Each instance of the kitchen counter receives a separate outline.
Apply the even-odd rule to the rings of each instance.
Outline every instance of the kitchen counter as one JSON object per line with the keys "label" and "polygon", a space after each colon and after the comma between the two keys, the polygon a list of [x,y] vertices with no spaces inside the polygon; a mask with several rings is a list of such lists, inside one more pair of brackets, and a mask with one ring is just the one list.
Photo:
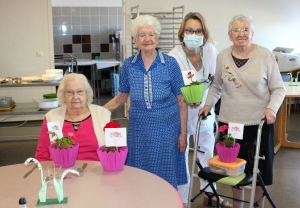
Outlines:
{"label": "kitchen counter", "polygon": [[[77,65],[80,66],[94,65],[95,64],[97,65],[97,69],[102,69],[112,67],[118,66],[121,63],[115,59],[105,59],[101,60],[85,59],[77,59]],[[56,60],[55,65],[70,65],[71,62],[57,61]]]}
{"label": "kitchen counter", "polygon": [[49,86],[59,86],[59,82],[48,83],[44,82],[24,82],[20,84],[0,84],[0,88],[3,87],[34,87]]}
{"label": "kitchen counter", "polygon": [[32,102],[30,103],[16,103],[16,105],[12,110],[4,111],[0,111],[0,116],[15,115],[26,115],[41,114],[45,114],[51,109],[47,110],[42,110],[37,107],[36,103]]}

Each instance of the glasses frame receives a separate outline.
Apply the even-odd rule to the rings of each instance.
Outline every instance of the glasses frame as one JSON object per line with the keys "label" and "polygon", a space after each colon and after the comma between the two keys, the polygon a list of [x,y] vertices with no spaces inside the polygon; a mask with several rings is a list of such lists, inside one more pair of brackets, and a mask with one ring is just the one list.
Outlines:
{"label": "glasses frame", "polygon": [[[203,36],[204,35],[204,31],[205,30],[201,29],[194,30],[190,28],[186,28],[185,30],[184,28],[184,33],[188,35],[191,35],[195,33],[195,35],[199,36]],[[201,33],[196,33],[199,32]]]}
{"label": "glasses frame", "polygon": [[67,96],[71,97],[75,95],[75,93],[79,96],[84,96],[87,92],[87,90],[83,90],[79,89],[81,90],[75,90],[77,91],[70,90],[64,91],[64,94]]}
{"label": "glasses frame", "polygon": [[236,35],[241,33],[242,32],[246,35],[250,34],[252,31],[250,28],[246,27],[244,28],[235,28],[231,30],[232,33]]}
{"label": "glasses frame", "polygon": [[137,34],[136,37],[137,39],[142,40],[142,41],[146,39],[147,36],[150,40],[156,39],[154,38],[157,38],[157,33],[153,32],[155,33],[150,33],[146,34],[146,33]]}

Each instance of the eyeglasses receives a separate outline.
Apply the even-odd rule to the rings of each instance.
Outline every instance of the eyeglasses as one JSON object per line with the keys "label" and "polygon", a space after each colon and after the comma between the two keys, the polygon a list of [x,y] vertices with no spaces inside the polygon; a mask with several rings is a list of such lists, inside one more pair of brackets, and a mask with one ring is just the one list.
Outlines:
{"label": "eyeglasses", "polygon": [[247,35],[252,31],[248,28],[235,28],[231,30],[233,33],[237,35],[238,34],[241,32],[244,32],[245,35]]}
{"label": "eyeglasses", "polygon": [[188,28],[184,30],[185,34],[192,35],[194,33],[198,36],[200,36],[204,34],[204,31],[201,29],[194,30],[190,28]]}
{"label": "eyeglasses", "polygon": [[157,37],[156,33],[150,33],[146,34],[144,33],[140,33],[142,34],[138,34],[136,37],[141,40],[145,40],[148,35],[149,40],[150,38],[151,40],[156,38]]}
{"label": "eyeglasses", "polygon": [[74,96],[75,94],[75,92],[78,96],[82,96],[85,95],[87,91],[85,90],[79,90],[75,91],[71,90],[66,90],[68,91],[64,91],[64,95],[65,94],[68,96]]}

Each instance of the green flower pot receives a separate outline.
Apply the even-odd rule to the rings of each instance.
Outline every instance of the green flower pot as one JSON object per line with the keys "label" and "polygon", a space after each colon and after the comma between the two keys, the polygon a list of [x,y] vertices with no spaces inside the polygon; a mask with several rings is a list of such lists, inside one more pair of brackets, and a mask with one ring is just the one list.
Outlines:
{"label": "green flower pot", "polygon": [[183,87],[180,89],[184,97],[185,101],[189,104],[193,104],[202,102],[203,97],[204,93],[204,84],[199,84],[201,85],[191,85]]}

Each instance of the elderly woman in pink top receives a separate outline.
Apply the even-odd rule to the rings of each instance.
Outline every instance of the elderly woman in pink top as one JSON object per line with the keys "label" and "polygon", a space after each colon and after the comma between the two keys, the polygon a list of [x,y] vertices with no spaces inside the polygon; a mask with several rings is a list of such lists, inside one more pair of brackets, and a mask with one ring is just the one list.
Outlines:
{"label": "elderly woman in pink top", "polygon": [[66,75],[62,79],[58,89],[57,96],[61,106],[48,112],[43,121],[38,140],[38,143],[36,151],[35,158],[42,161],[52,160],[48,148],[50,144],[50,140],[48,132],[47,123],[52,122],[58,122],[62,128],[63,135],[73,134],[72,139],[80,145],[77,160],[91,160],[95,161],[99,160],[97,154],[97,148],[105,144],[105,141],[103,128],[110,120],[111,115],[110,111],[100,106],[91,104],[93,100],[93,92],[89,83],[84,75],[75,73]]}

